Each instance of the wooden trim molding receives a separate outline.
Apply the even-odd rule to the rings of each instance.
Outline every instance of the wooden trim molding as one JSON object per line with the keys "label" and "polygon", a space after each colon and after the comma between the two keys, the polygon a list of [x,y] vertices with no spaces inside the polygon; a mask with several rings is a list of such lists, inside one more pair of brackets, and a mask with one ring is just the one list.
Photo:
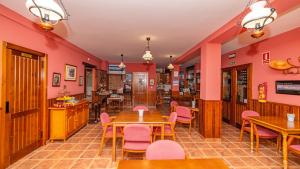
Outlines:
{"label": "wooden trim molding", "polygon": [[219,100],[206,100],[200,99],[199,102],[199,110],[200,108],[199,117],[199,130],[200,134],[204,136],[206,138],[220,138],[221,136],[221,129],[222,115],[222,111],[221,106],[222,108],[222,102]]}

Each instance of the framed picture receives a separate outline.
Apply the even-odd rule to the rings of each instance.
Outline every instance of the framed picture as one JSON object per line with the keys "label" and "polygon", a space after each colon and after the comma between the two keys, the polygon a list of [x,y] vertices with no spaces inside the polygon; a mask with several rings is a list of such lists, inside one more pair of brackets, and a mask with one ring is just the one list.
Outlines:
{"label": "framed picture", "polygon": [[65,67],[65,80],[68,81],[76,81],[77,73],[77,67],[73,65],[66,64]]}
{"label": "framed picture", "polygon": [[277,81],[275,82],[276,92],[277,94],[281,94],[296,95],[300,95],[300,80],[284,80],[282,81]]}
{"label": "framed picture", "polygon": [[154,86],[154,79],[150,79],[150,86]]}
{"label": "framed picture", "polygon": [[61,79],[61,74],[59,73],[54,72],[53,74],[52,83],[52,87],[60,87]]}
{"label": "framed picture", "polygon": [[83,76],[79,76],[79,86],[83,86],[84,82],[84,77]]}

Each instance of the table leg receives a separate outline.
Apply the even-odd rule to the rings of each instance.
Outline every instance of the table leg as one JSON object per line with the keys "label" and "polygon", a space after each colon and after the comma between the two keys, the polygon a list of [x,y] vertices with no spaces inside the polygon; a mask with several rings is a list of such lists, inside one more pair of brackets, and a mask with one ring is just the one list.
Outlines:
{"label": "table leg", "polygon": [[289,134],[285,133],[282,133],[283,139],[282,137],[283,141],[283,146],[282,144],[283,148],[282,150],[283,156],[283,168],[286,169],[288,168],[288,157],[287,146],[288,148],[287,141],[287,135]]}
{"label": "table leg", "polygon": [[117,126],[113,125],[113,133],[112,148],[112,161],[116,161],[116,127]]}
{"label": "table leg", "polygon": [[251,148],[251,152],[253,152],[254,145],[253,140],[254,142],[254,126],[253,122],[250,121],[250,127],[251,125],[250,133],[250,137],[251,143],[250,141]]}
{"label": "table leg", "polygon": [[165,126],[164,123],[161,127],[161,140],[164,140],[164,136],[165,130],[164,132],[165,128]]}

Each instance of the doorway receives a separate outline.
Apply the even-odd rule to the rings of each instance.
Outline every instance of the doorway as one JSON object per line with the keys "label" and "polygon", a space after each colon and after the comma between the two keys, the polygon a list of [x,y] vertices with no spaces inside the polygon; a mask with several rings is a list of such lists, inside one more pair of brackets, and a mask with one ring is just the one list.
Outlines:
{"label": "doorway", "polygon": [[132,85],[133,92],[132,90],[133,97],[132,95],[133,101],[133,106],[140,105],[144,105],[148,106],[148,73],[146,72],[133,72],[132,77],[132,81],[133,87]]}
{"label": "doorway", "polygon": [[93,73],[92,68],[86,67],[85,70],[85,92],[86,100],[87,98],[90,102],[92,100],[92,96],[93,84],[93,75],[92,77]]}
{"label": "doorway", "polygon": [[0,117],[3,122],[0,127],[4,135],[0,138],[2,142],[1,146],[1,150],[4,155],[4,166],[9,165],[28,154],[45,143],[47,137],[47,121],[48,117],[46,113],[47,111],[47,57],[45,54],[15,45],[8,43],[3,43],[2,78],[3,78],[2,95],[2,106],[4,109]]}
{"label": "doorway", "polygon": [[245,64],[247,65],[242,65],[234,67],[226,68],[222,69],[222,116],[223,120],[235,126],[240,126],[242,122],[241,115],[244,110],[250,109],[252,98],[252,64]]}

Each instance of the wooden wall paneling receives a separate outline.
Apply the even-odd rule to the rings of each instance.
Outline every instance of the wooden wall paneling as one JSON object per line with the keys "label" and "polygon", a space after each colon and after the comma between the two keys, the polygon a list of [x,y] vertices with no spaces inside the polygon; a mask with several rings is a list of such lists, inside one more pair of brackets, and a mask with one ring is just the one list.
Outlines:
{"label": "wooden wall paneling", "polygon": [[155,107],[156,105],[157,100],[155,99],[157,99],[156,95],[156,91],[149,91],[148,98],[148,105],[151,107]]}
{"label": "wooden wall paneling", "polygon": [[204,136],[206,138],[220,138],[221,136],[221,132],[220,134],[221,129],[222,113],[222,102],[217,100],[204,100],[200,99],[199,104],[200,111],[199,114],[199,130],[200,134]]}

